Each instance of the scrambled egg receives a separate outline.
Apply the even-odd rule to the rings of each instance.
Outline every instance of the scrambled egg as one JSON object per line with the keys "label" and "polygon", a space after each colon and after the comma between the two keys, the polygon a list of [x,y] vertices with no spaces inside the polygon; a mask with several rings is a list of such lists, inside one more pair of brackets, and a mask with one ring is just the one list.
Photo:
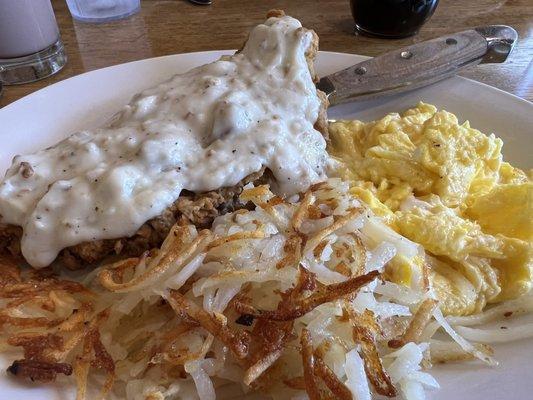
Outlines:
{"label": "scrambled egg", "polygon": [[533,275],[533,181],[526,173],[502,161],[502,141],[493,135],[488,136],[470,127],[468,121],[460,125],[456,116],[446,111],[439,111],[432,105],[422,103],[401,115],[394,112],[375,122],[341,121],[330,124],[330,153],[340,161],[339,174],[353,182],[352,193],[363,200],[397,232],[422,245],[426,251],[425,259],[408,260],[397,257],[389,264],[388,272],[395,281],[411,286],[422,269],[429,267],[429,280],[440,301],[443,312],[449,315],[466,315],[481,311],[486,304],[517,297],[531,290]]}

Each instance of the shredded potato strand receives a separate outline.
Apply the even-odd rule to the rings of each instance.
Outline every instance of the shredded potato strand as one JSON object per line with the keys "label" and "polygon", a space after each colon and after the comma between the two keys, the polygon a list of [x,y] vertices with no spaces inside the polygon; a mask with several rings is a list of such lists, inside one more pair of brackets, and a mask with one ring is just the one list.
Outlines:
{"label": "shredded potato strand", "polygon": [[217,337],[229,347],[239,359],[245,358],[248,351],[249,336],[244,331],[238,332],[234,332],[224,323],[211,315],[199,307],[193,302],[189,300],[175,291],[172,291],[168,300],[173,309],[179,314],[185,314],[197,322],[210,333]]}
{"label": "shredded potato strand", "polygon": [[147,271],[125,283],[116,283],[113,279],[111,270],[107,269],[102,270],[99,274],[100,283],[107,289],[114,292],[119,293],[131,291],[141,287],[145,287],[149,282],[164,274],[167,270],[173,266],[177,269],[183,265],[194,253],[199,247],[206,244],[211,239],[211,233],[206,230],[200,232],[197,237],[188,245],[189,230],[188,227],[175,226],[169,235],[169,239],[173,241],[169,246],[171,250],[163,256],[154,266],[150,266]]}
{"label": "shredded potato strand", "polygon": [[421,335],[424,329],[431,320],[433,315],[433,313],[438,304],[437,300],[431,299],[426,299],[421,303],[411,321],[401,338],[389,341],[389,346],[393,348],[398,348],[410,342],[418,343]]}
{"label": "shredded potato strand", "polygon": [[317,378],[315,375],[315,361],[313,351],[313,347],[311,341],[311,337],[309,331],[303,328],[300,341],[301,345],[301,352],[303,364],[305,388],[310,400],[321,400],[322,398],[318,385]]}
{"label": "shredded potato strand", "polygon": [[375,343],[376,331],[379,327],[372,312],[368,310],[361,314],[358,313],[349,307],[347,307],[349,317],[353,325],[353,336],[355,341],[360,344],[361,348],[360,352],[363,359],[367,376],[377,393],[389,397],[393,397],[397,395],[397,391],[392,383],[390,378],[384,369]]}
{"label": "shredded potato strand", "polygon": [[249,304],[238,301],[235,302],[236,309],[243,314],[248,314],[261,319],[267,319],[277,321],[289,321],[300,317],[304,315],[320,305],[326,303],[355,292],[363,286],[371,282],[381,274],[377,271],[372,271],[364,275],[356,277],[341,283],[328,285],[319,291],[306,298],[300,300],[293,303],[290,308],[279,309],[271,311],[258,309]]}
{"label": "shredded potato strand", "polygon": [[306,244],[306,250],[311,250],[315,248],[321,241],[329,235],[341,228],[356,217],[363,211],[360,207],[352,210],[347,213],[349,214],[337,218],[333,224],[323,229],[318,232],[313,236],[309,238]]}
{"label": "shredded potato strand", "polygon": [[315,350],[314,354],[315,364],[315,373],[323,380],[326,385],[334,395],[336,399],[343,400],[352,400],[352,395],[350,391],[346,386],[325,363],[318,353]]}

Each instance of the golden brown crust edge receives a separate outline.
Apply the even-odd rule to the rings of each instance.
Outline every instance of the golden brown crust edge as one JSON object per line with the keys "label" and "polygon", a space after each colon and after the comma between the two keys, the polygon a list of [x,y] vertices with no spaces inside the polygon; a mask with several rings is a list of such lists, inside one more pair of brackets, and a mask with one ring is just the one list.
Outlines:
{"label": "golden brown crust edge", "polygon": [[[316,91],[321,103],[317,119],[314,126],[317,130],[321,132],[325,139],[329,140],[328,124],[327,119],[327,109],[329,105],[329,102],[325,93],[318,89]],[[319,48],[319,38],[315,31],[307,29],[313,35],[312,41],[305,55],[310,73],[312,78],[315,83],[319,82],[319,78],[316,72],[314,66],[315,59]]]}

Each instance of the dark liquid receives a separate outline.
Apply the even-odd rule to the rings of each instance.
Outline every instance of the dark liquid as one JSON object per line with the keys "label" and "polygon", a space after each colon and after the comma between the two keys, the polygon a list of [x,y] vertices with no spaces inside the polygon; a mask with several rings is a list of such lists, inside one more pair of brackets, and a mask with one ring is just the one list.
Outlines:
{"label": "dark liquid", "polygon": [[396,38],[409,36],[415,34],[419,29],[433,13],[438,3],[438,0],[350,0],[353,18],[359,31],[378,36]]}

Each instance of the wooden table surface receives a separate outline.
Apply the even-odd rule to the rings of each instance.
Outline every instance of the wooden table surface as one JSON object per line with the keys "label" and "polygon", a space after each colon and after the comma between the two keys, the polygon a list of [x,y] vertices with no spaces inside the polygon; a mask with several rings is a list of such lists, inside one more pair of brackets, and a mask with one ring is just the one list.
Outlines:
{"label": "wooden table surface", "polygon": [[303,25],[316,31],[320,38],[320,49],[373,56],[405,45],[476,26],[491,24],[504,24],[513,26],[519,32],[519,41],[513,53],[505,64],[480,65],[465,71],[463,75],[507,91],[533,102],[533,9],[532,0],[441,0],[435,14],[416,36],[400,40],[384,40],[355,35],[348,0],[214,0],[212,6],[196,6],[184,0],[142,0],[141,12],[125,20],[102,24],[86,24],[72,20],[64,0],[52,0],[61,33],[68,55],[68,63],[61,72],[50,78],[29,84],[5,87],[4,94],[0,100],[0,108],[34,91],[56,82],[84,72],[121,63],[152,57],[178,53],[218,49],[232,49],[240,47],[252,26],[261,22],[269,9],[279,8],[302,21]]}

